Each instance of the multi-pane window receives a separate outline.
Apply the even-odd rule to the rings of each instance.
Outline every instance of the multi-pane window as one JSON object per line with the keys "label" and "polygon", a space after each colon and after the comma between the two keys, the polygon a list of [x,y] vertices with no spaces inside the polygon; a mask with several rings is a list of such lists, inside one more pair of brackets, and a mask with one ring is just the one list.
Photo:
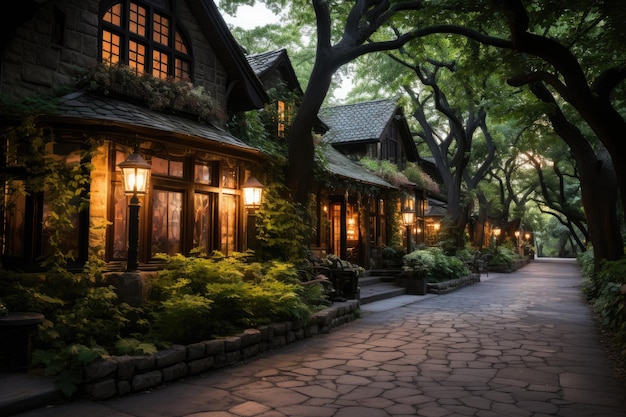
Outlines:
{"label": "multi-pane window", "polygon": [[120,62],[127,64],[141,74],[148,73],[159,78],[172,77],[183,80],[191,80],[191,58],[188,43],[181,32],[175,25],[175,19],[164,11],[156,9],[152,4],[135,0],[124,0],[112,4],[103,14],[101,22],[101,58],[103,62],[115,63]]}
{"label": "multi-pane window", "polygon": [[281,138],[285,137],[285,131],[287,122],[286,114],[287,110],[285,101],[277,101],[277,136]]}
{"label": "multi-pane window", "polygon": [[183,193],[163,190],[154,189],[153,194],[152,227],[151,236],[151,252],[153,256],[158,253],[174,254],[181,253],[181,224]]}
{"label": "multi-pane window", "polygon": [[[206,160],[188,156],[183,159],[170,159],[163,155],[146,155],[151,167],[150,185],[148,193],[141,199],[140,228],[140,261],[150,260],[160,253],[171,255],[192,253],[206,256],[216,250],[228,254],[241,249],[240,229],[241,225],[240,170],[239,166],[208,158]],[[115,150],[115,161],[110,161],[115,173],[112,177],[110,219],[112,219],[108,241],[108,260],[123,260],[127,258],[128,235],[128,197],[123,193],[122,176],[118,166],[127,157],[123,151]]]}

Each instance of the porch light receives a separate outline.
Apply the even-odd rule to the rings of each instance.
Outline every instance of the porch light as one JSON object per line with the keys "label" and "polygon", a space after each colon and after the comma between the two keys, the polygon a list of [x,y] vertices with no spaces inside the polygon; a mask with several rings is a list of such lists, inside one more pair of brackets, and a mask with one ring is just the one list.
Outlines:
{"label": "porch light", "polygon": [[264,187],[256,178],[251,176],[247,180],[242,186],[243,194],[244,205],[246,209],[258,209],[261,204],[262,195]]}
{"label": "porch light", "polygon": [[145,195],[147,190],[149,175],[150,175],[151,165],[146,162],[136,150],[126,158],[126,160],[117,165],[121,170],[123,175],[124,189],[126,195]]}
{"label": "porch light", "polygon": [[501,229],[500,227],[497,227],[493,228],[493,233],[496,238],[500,236],[501,234]]}
{"label": "porch light", "polygon": [[526,233],[525,236],[525,237],[527,241],[530,240],[531,235],[530,233]]}
{"label": "porch light", "polygon": [[435,233],[438,233],[440,229],[440,225],[441,226],[439,222],[435,222],[433,225],[433,226]]}
{"label": "porch light", "polygon": [[401,212],[403,222],[406,229],[406,243],[407,253],[410,253],[412,251],[411,242],[411,231],[414,221],[414,217],[415,215],[414,210],[407,206]]}
{"label": "porch light", "polygon": [[414,221],[414,217],[415,213],[414,212],[410,207],[405,207],[401,212],[404,226],[409,227],[413,225]]}
{"label": "porch light", "polygon": [[136,150],[117,166],[122,170],[124,189],[125,194],[131,196],[129,204],[128,233],[128,242],[127,271],[136,271],[138,267],[139,226],[139,211],[140,207],[138,195],[145,195],[147,191],[148,183],[151,167],[139,154]]}

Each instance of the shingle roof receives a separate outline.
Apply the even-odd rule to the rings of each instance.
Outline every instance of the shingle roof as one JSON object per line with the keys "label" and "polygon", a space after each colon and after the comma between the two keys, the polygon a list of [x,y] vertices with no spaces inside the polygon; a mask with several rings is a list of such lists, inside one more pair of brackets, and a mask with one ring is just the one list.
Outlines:
{"label": "shingle roof", "polygon": [[115,124],[133,126],[156,131],[192,137],[202,139],[231,147],[239,148],[244,151],[261,152],[227,132],[212,126],[203,124],[178,115],[161,113],[118,99],[85,92],[74,92],[62,97],[57,106],[57,113],[54,117],[82,119],[86,122],[94,122],[104,126]]}
{"label": "shingle roof", "polygon": [[285,49],[280,49],[278,50],[270,51],[262,53],[250,55],[247,55],[246,58],[251,67],[257,76],[260,77],[266,72],[271,69],[286,51]]}
{"label": "shingle roof", "polygon": [[378,141],[383,131],[397,108],[397,104],[395,100],[388,99],[373,101],[321,109],[319,115],[320,119],[330,128],[325,136],[325,140],[332,144],[337,144],[351,142]]}
{"label": "shingle roof", "polygon": [[358,163],[351,160],[331,146],[327,146],[324,150],[325,156],[328,163],[328,169],[330,173],[355,181],[367,184],[375,185],[384,188],[395,189],[398,188],[377,176],[368,172],[365,168]]}

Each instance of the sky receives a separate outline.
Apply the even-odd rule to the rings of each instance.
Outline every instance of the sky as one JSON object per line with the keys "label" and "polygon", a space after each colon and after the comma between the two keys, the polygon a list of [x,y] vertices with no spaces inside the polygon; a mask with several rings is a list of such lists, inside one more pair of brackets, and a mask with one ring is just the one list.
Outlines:
{"label": "sky", "polygon": [[[258,26],[262,26],[271,23],[275,23],[279,21],[279,18],[266,8],[264,4],[256,2],[254,6],[240,6],[235,16],[229,15],[221,11],[225,21],[229,24],[240,27],[247,30],[252,29]],[[215,0],[216,5],[219,7],[219,1]]]}

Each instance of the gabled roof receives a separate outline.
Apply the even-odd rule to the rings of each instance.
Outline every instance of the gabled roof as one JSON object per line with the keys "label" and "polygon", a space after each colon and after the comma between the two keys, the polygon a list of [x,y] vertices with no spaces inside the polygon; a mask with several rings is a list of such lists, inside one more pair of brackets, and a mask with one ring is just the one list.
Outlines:
{"label": "gabled roof", "polygon": [[193,143],[204,149],[208,144],[214,149],[230,153],[237,152],[258,158],[263,156],[261,151],[245,143],[225,131],[209,125],[203,124],[181,116],[157,112],[141,106],[113,98],[84,92],[74,92],[60,98],[57,104],[55,114],[43,116],[45,120],[51,123],[58,123],[64,129],[72,129],[87,132],[92,127],[97,131],[101,132],[104,125],[109,135],[131,136],[135,134],[143,134],[153,138],[168,139],[172,144],[176,138],[187,141],[186,145]]}
{"label": "gabled roof", "polygon": [[215,3],[211,0],[186,0],[190,8],[198,22],[204,34],[210,42],[220,61],[227,71],[227,87],[229,91],[228,104],[228,110],[235,112],[262,108],[269,100],[261,82],[248,63],[241,47],[234,38]]}
{"label": "gabled roof", "polygon": [[324,154],[328,164],[327,166],[330,173],[358,182],[388,189],[398,189],[395,186],[385,181],[379,177],[369,172],[357,162],[351,160],[331,146],[326,146],[324,149]]}
{"label": "gabled roof", "polygon": [[379,141],[382,134],[385,128],[395,113],[398,106],[396,101],[389,99],[379,100],[326,108],[321,109],[319,115],[322,121],[329,126],[329,130],[325,136],[325,140],[334,145],[358,142],[362,142]]}
{"label": "gabled roof", "polygon": [[[247,56],[248,62],[255,73],[262,82],[267,82],[277,71],[280,75],[280,78],[286,85],[289,90],[298,92],[301,96],[304,94],[287,52],[285,48]],[[319,117],[317,117],[313,127],[315,132],[322,134],[328,131],[328,126],[321,121]]]}
{"label": "gabled roof", "polygon": [[274,71],[279,71],[282,79],[290,90],[295,90],[303,94],[303,92],[285,48],[277,50],[256,54],[248,55],[246,57],[251,67],[259,79],[260,78],[262,82]]}

